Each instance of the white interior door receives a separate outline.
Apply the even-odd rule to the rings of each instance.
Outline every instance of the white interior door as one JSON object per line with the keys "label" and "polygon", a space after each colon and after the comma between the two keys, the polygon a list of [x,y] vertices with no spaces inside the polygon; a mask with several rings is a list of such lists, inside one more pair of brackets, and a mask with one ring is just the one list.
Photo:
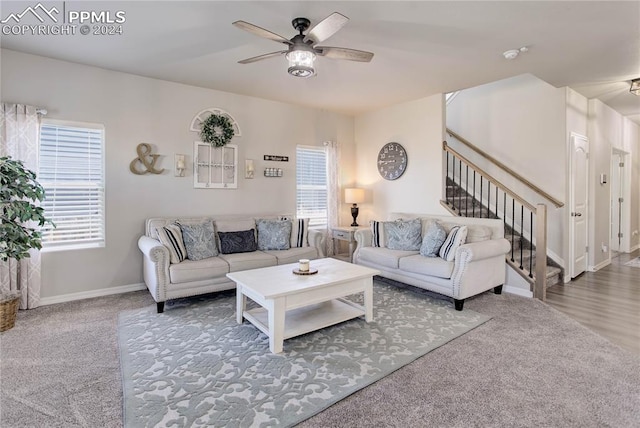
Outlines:
{"label": "white interior door", "polygon": [[577,276],[586,270],[587,264],[587,245],[588,223],[587,219],[588,207],[588,141],[586,137],[575,134],[571,135],[570,176],[570,262],[570,274],[572,278]]}

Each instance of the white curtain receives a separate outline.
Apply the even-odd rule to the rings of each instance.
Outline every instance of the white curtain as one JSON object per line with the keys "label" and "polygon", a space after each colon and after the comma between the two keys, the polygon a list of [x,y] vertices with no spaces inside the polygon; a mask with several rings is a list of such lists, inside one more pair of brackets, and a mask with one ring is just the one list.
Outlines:
{"label": "white curtain", "polygon": [[338,226],[339,222],[339,205],[340,201],[339,170],[340,161],[339,156],[339,147],[337,142],[329,141],[323,143],[326,149],[327,169],[327,224],[328,228],[327,233],[327,244],[326,253],[328,257],[334,255],[334,245],[331,232],[331,229]]}
{"label": "white curtain", "polygon": [[[2,103],[1,107],[0,128],[0,157],[9,156],[17,160],[21,160],[26,168],[37,173],[38,165],[38,151],[39,117],[35,107],[17,104]],[[30,250],[30,257],[20,261],[21,281],[21,294],[20,309],[30,309],[39,306],[41,282],[40,259],[40,252],[36,250]],[[14,291],[18,289],[17,278],[17,263],[14,259],[7,262],[0,261],[0,291]]]}

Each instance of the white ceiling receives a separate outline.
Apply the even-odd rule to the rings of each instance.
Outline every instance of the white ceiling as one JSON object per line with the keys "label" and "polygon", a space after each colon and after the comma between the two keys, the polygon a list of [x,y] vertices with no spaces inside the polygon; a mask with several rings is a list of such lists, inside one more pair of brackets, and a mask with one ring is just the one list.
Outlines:
{"label": "white ceiling", "polygon": [[[628,92],[630,79],[640,77],[640,1],[537,1],[533,2],[435,1],[275,1],[205,1],[65,2],[42,2],[47,6],[56,5],[67,10],[124,11],[123,35],[26,36],[2,35],[1,44],[4,48],[172,81],[346,113],[355,114],[409,100],[471,87],[524,73],[531,73],[557,87],[569,86],[590,98],[597,98],[640,124],[640,98]],[[347,47],[376,53],[370,64],[319,58],[316,62],[318,76],[308,79],[288,76],[286,59],[278,57],[246,65],[237,64],[238,60],[283,49],[284,45],[252,35],[230,25],[235,20],[245,20],[288,38],[296,34],[290,22],[295,17],[308,17],[313,25],[335,11],[348,15],[350,22],[322,45]],[[4,20],[10,12],[20,12],[37,2],[3,2],[0,14]],[[511,62],[503,58],[502,52],[527,46],[530,50]]]}

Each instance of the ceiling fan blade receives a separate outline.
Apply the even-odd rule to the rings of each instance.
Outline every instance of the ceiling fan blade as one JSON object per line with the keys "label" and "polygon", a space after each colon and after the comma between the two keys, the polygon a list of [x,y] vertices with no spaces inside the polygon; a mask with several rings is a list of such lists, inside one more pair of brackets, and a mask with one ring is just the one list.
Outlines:
{"label": "ceiling fan blade", "polygon": [[284,43],[290,45],[293,43],[284,37],[260,27],[250,23],[241,20],[231,23],[236,27],[261,37],[278,42]]}
{"label": "ceiling fan blade", "polygon": [[309,31],[305,37],[305,40],[312,40],[314,44],[324,41],[333,35],[343,27],[350,19],[336,11],[326,18],[317,24]]}
{"label": "ceiling fan blade", "polygon": [[278,52],[274,52],[261,55],[254,57],[249,58],[239,61],[237,62],[241,64],[246,64],[251,63],[265,59],[266,59],[282,55],[287,53],[289,51],[276,51]]}
{"label": "ceiling fan blade", "polygon": [[328,57],[326,58],[338,59],[362,62],[370,62],[374,55],[373,53],[359,50],[337,47],[330,47],[323,46],[319,47],[315,47],[314,49],[318,55]]}

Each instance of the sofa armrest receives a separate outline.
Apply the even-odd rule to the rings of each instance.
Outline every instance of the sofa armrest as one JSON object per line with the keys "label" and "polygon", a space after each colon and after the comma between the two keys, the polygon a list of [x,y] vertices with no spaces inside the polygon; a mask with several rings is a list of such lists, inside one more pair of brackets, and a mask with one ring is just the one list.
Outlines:
{"label": "sofa armrest", "polygon": [[358,258],[360,249],[364,247],[368,247],[372,246],[372,233],[371,229],[360,229],[355,231],[354,238],[357,244],[353,254],[353,263],[357,263]]}
{"label": "sofa armrest", "polygon": [[495,239],[461,245],[456,251],[455,257],[456,261],[460,258],[464,258],[466,262],[477,261],[497,256],[504,256],[509,251],[511,247],[508,240],[501,238],[499,239]]}
{"label": "sofa armrest", "polygon": [[325,249],[326,234],[323,231],[315,229],[308,229],[308,239],[309,245],[316,248],[318,252],[319,258],[324,258],[326,254]]}
{"label": "sofa armrest", "polygon": [[166,288],[170,282],[169,275],[169,269],[170,259],[169,250],[157,240],[144,235],[138,239],[138,246],[143,254],[143,274],[145,283],[151,294],[156,302],[162,302],[166,301]]}
{"label": "sofa armrest", "polygon": [[505,256],[510,248],[509,241],[503,238],[461,245],[455,252],[454,269],[451,277],[453,288],[452,292],[455,299],[463,299],[483,292],[491,288],[504,285],[506,273],[505,264]]}
{"label": "sofa armrest", "polygon": [[354,237],[357,244],[357,248],[372,246],[372,233],[370,229],[360,229],[354,232]]}

